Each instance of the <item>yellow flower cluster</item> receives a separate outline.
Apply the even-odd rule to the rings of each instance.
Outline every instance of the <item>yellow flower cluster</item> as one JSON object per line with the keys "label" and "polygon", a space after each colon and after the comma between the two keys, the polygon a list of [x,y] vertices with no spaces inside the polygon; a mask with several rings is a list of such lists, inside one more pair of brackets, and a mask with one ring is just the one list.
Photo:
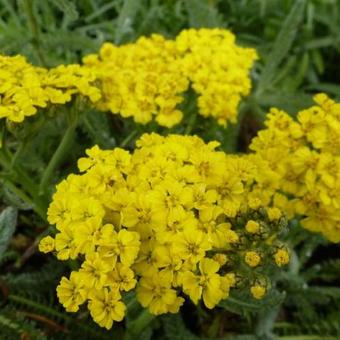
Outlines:
{"label": "yellow flower cluster", "polygon": [[212,308],[228,296],[230,287],[245,289],[256,298],[262,298],[268,289],[270,282],[265,269],[285,265],[289,260],[288,252],[278,239],[278,235],[285,226],[285,218],[265,207],[249,208],[247,204],[247,192],[253,181],[255,168],[246,160],[217,151],[218,142],[204,143],[199,137],[172,135],[165,137],[155,134],[145,134],[137,142],[137,149],[131,154],[123,149],[101,150],[96,146],[86,151],[88,157],[79,159],[78,164],[81,175],[71,174],[59,184],[48,211],[48,222],[56,225],[57,233],[54,239],[49,236],[41,240],[39,248],[44,252],[54,251],[59,260],[79,259],[80,269],[72,272],[69,278],[63,277],[57,289],[58,298],[67,311],[76,312],[85,301],[95,322],[109,329],[115,321],[123,320],[126,308],[122,300],[122,294],[135,288],[138,302],[153,314],[176,313],[184,301],[183,292],[196,304],[202,299],[207,308]]}
{"label": "yellow flower cluster", "polygon": [[199,113],[205,117],[211,116],[216,119],[218,123],[225,126],[228,121],[235,123],[237,119],[237,110],[241,97],[249,94],[251,87],[251,82],[249,76],[249,72],[257,58],[255,49],[239,47],[235,43],[235,37],[230,31],[223,29],[190,29],[182,31],[176,39],[176,46],[182,58],[182,67],[184,75],[188,78],[193,88],[198,95],[198,103]]}
{"label": "yellow flower cluster", "polygon": [[297,215],[301,217],[301,225],[310,231],[322,233],[325,237],[334,242],[340,242],[340,103],[336,103],[324,94],[318,94],[313,98],[317,105],[298,112],[295,120],[285,112],[273,108],[267,116],[266,124],[267,128],[259,132],[258,136],[252,140],[251,149],[257,152],[253,160],[258,162],[260,168],[264,169],[267,178],[259,181],[261,185],[271,189],[274,199],[274,204],[283,210],[290,218]]}
{"label": "yellow flower cluster", "polygon": [[79,65],[58,66],[49,70],[29,64],[24,57],[20,56],[10,57],[0,55],[0,118],[6,118],[11,121],[16,122],[22,122],[26,116],[31,116],[37,113],[38,108],[45,108],[51,104],[64,104],[72,99],[72,94],[79,94],[87,97],[94,102],[100,98],[100,90],[94,85],[95,77],[90,70]]}
{"label": "yellow flower cluster", "polygon": [[0,55],[0,118],[6,118],[14,122],[22,122],[26,116],[34,115],[38,108],[44,108],[50,104],[63,104],[71,100],[73,93],[88,97],[97,108],[119,114],[123,117],[132,117],[138,123],[146,124],[154,118],[162,126],[171,127],[182,120],[183,114],[179,106],[187,97],[190,86],[196,92],[198,99],[197,105],[200,114],[216,118],[220,124],[225,125],[227,121],[235,122],[237,117],[237,108],[241,98],[249,93],[251,85],[249,77],[249,71],[257,57],[255,50],[240,47],[235,44],[235,37],[231,32],[221,29],[184,30],[175,40],[168,40],[160,35],[154,34],[150,38],[142,37],[135,43],[118,46],[108,43],[103,45],[98,55],[89,55],[84,58],[84,65],[75,64],[66,66],[62,65],[49,70],[44,68],[31,66],[23,56],[8,57]]}
{"label": "yellow flower cluster", "polygon": [[206,117],[211,116],[218,120],[219,124],[226,125],[227,121],[235,122],[237,117],[237,108],[241,98],[249,93],[251,86],[249,71],[257,57],[256,50],[240,47],[235,44],[235,36],[230,32],[223,29],[189,29],[181,32],[175,40],[168,40],[156,33],[149,38],[142,37],[135,43],[118,46],[108,43],[103,45],[98,55],[89,55],[84,58],[84,64],[95,72],[102,85],[102,98],[97,105],[101,110],[107,110],[125,117],[132,117],[136,122],[144,124],[149,122],[154,118],[162,126],[171,127],[181,121],[183,113],[177,105],[183,102],[191,85],[198,97],[198,109],[200,114]]}

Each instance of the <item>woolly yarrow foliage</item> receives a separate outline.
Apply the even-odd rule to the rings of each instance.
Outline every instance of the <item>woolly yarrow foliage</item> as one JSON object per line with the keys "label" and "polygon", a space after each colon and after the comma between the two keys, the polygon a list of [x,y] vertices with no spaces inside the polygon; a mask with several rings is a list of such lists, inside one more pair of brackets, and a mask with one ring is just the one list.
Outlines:
{"label": "woolly yarrow foliage", "polygon": [[12,122],[19,123],[23,121],[25,117],[35,115],[39,108],[45,108],[53,104],[64,104],[71,101],[73,95],[77,94],[87,98],[93,102],[97,101],[101,95],[99,89],[94,86],[95,78],[90,70],[79,65],[61,65],[50,70],[29,64],[24,57],[20,56],[10,57],[0,55],[0,118],[5,118]]}
{"label": "woolly yarrow foliage", "polygon": [[94,72],[102,87],[102,99],[96,104],[99,109],[111,111],[124,117],[132,117],[136,122],[144,124],[149,122],[154,118],[162,126],[171,127],[182,120],[183,112],[177,106],[183,101],[190,85],[198,97],[197,104],[199,113],[206,117],[211,116],[217,120],[219,124],[226,125],[227,121],[235,122],[237,117],[237,110],[241,97],[249,94],[251,87],[249,72],[257,56],[255,49],[238,47],[235,43],[235,36],[229,31],[222,29],[191,29],[182,31],[174,40],[168,40],[160,35],[154,34],[149,38],[142,37],[135,43],[117,46],[107,42],[103,45],[98,55],[89,55],[84,58],[84,64]]}
{"label": "woolly yarrow foliage", "polygon": [[302,226],[311,231],[321,233],[332,242],[340,242],[340,104],[333,101],[324,94],[319,94],[314,97],[316,105],[297,113],[296,120],[291,117],[285,112],[273,108],[268,115],[265,123],[267,129],[260,131],[257,137],[253,140],[250,148],[257,153],[253,160],[259,162],[261,168],[266,169],[267,175],[266,187],[273,189],[275,205],[285,211],[289,218],[300,216]]}
{"label": "woolly yarrow foliage", "polygon": [[257,201],[253,199],[253,209],[247,206],[247,189],[252,186],[255,169],[247,160],[216,151],[217,142],[204,143],[199,137],[171,135],[166,138],[156,134],[145,134],[137,142],[137,148],[132,154],[119,148],[109,151],[101,150],[96,146],[87,151],[88,158],[81,158],[78,163],[81,175],[71,175],[59,184],[48,211],[48,222],[56,225],[57,233],[54,239],[49,236],[40,241],[40,250],[44,252],[54,251],[59,260],[80,259],[80,270],[72,272],[69,278],[63,277],[57,289],[58,298],[68,312],[76,312],[81,304],[86,302],[93,319],[100,325],[109,329],[114,321],[123,320],[126,308],[121,299],[122,294],[135,288],[138,301],[153,314],[177,313],[186,295],[196,304],[202,299],[207,308],[213,308],[222,299],[227,298],[231,287],[246,289],[254,298],[261,299],[271,285],[266,273],[269,269],[284,265],[290,260],[287,250],[277,239],[286,222],[278,208],[260,208]]}

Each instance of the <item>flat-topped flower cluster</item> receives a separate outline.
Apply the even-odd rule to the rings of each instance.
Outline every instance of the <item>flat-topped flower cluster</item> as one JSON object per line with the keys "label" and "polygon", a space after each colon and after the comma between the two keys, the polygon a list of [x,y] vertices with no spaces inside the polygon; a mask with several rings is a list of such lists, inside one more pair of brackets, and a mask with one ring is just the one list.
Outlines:
{"label": "flat-topped flower cluster", "polygon": [[85,302],[93,318],[98,324],[109,329],[114,321],[123,320],[126,308],[122,300],[123,293],[136,288],[137,300],[153,314],[177,313],[187,295],[196,305],[201,299],[207,308],[213,308],[223,299],[228,298],[230,288],[247,290],[255,299],[262,299],[270,288],[269,272],[288,263],[289,255],[285,245],[280,242],[279,236],[285,227],[285,219],[278,208],[261,206],[260,199],[248,201],[248,193],[254,183],[256,168],[246,159],[215,150],[219,143],[213,142],[206,144],[198,137],[192,136],[145,134],[137,142],[137,147],[132,154],[122,149],[101,150],[96,146],[86,151],[88,157],[79,159],[78,166],[82,174],[71,174],[59,184],[48,211],[48,221],[56,226],[57,232],[55,238],[48,236],[41,241],[40,250],[45,252],[54,251],[59,260],[78,259],[80,268],[72,272],[69,278],[63,277],[57,291],[59,299],[68,312],[76,312]]}
{"label": "flat-topped flower cluster", "polygon": [[183,102],[190,87],[194,90],[197,96],[198,113],[206,117],[211,116],[224,126],[228,121],[237,122],[237,110],[241,97],[249,94],[251,87],[249,72],[257,56],[255,49],[238,47],[235,43],[235,37],[229,30],[217,29],[193,29],[183,30],[174,40],[166,39],[160,35],[154,34],[149,38],[141,37],[136,43],[119,46],[107,43],[103,45],[98,55],[89,55],[84,58],[84,64],[92,69],[96,74],[102,85],[102,99],[96,104],[99,108],[120,114],[124,117],[132,117],[137,122],[145,124],[154,118],[161,126],[171,127],[180,122],[183,116],[183,112],[178,105]]}
{"label": "flat-topped flower cluster", "polygon": [[314,98],[317,105],[298,112],[295,120],[285,112],[273,108],[268,115],[265,124],[267,128],[259,133],[257,137],[252,140],[251,148],[255,152],[261,168],[266,169],[266,182],[265,186],[271,190],[274,197],[275,205],[281,208],[289,218],[300,216],[302,226],[309,230],[321,233],[333,242],[340,242],[340,104],[335,102],[324,94],[318,94]]}
{"label": "flat-topped flower cluster", "polygon": [[191,87],[197,95],[197,112],[206,117],[212,116],[222,125],[236,121],[238,106],[242,96],[249,94],[251,87],[249,72],[257,56],[255,49],[238,47],[235,43],[235,36],[226,29],[189,29],[181,32],[174,40],[166,39],[162,36],[155,34],[150,37],[141,37],[134,43],[118,46],[108,43],[103,45],[98,55],[90,55],[83,57],[84,64],[62,65],[49,69],[30,65],[23,56],[8,57],[0,55],[0,117],[15,122],[22,122],[25,117],[35,115],[39,110],[54,104],[64,104],[72,99],[73,94],[88,98],[91,105],[105,111],[110,111],[123,117],[132,117],[136,123],[145,124],[155,119],[160,126],[171,127],[182,120],[185,109],[180,107],[188,98]]}
{"label": "flat-topped flower cluster", "polygon": [[12,122],[19,123],[29,116],[35,115],[39,109],[46,108],[51,105],[60,104],[64,104],[71,101],[73,95],[80,95],[87,98],[93,102],[97,102],[101,95],[100,90],[94,85],[95,77],[91,70],[76,64],[66,66],[62,65],[49,70],[41,67],[36,67],[28,63],[25,58],[21,56],[9,57],[0,55],[0,119],[5,118]]}

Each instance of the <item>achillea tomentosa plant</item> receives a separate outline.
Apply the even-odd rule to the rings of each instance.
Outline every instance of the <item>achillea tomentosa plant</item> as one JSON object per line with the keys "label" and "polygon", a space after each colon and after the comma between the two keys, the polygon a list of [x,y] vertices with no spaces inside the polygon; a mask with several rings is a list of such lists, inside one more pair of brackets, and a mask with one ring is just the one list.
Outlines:
{"label": "achillea tomentosa plant", "polygon": [[71,174],[59,184],[48,211],[48,221],[56,226],[57,232],[55,238],[48,236],[40,241],[40,250],[44,252],[54,252],[60,260],[79,259],[81,268],[72,272],[69,278],[63,277],[57,289],[58,298],[68,312],[76,312],[85,302],[95,322],[108,329],[112,327],[113,322],[123,320],[126,308],[121,296],[126,292],[135,289],[138,301],[153,314],[177,313],[185,298],[190,298],[196,305],[201,299],[207,308],[213,309],[222,299],[228,298],[230,289],[246,290],[256,299],[262,299],[270,288],[269,272],[288,263],[289,255],[287,248],[280,240],[280,235],[287,223],[278,208],[261,205],[261,199],[249,199],[248,194],[254,183],[256,169],[248,160],[214,150],[220,143],[212,142],[205,144],[199,137],[172,135],[165,137],[155,134],[145,134],[137,142],[137,148],[132,154],[120,148],[103,151],[96,146],[86,151],[88,156],[79,160],[80,175]]}
{"label": "achillea tomentosa plant", "polygon": [[261,168],[266,169],[268,174],[267,178],[272,178],[272,182],[266,181],[266,186],[273,189],[274,204],[285,212],[289,218],[296,216],[301,217],[301,225],[310,231],[321,233],[332,242],[340,242],[340,128],[340,104],[333,101],[325,94],[319,94],[314,97],[316,105],[297,113],[296,120],[291,117],[285,112],[273,108],[268,115],[265,124],[267,128],[259,133],[253,140],[250,148],[255,151],[255,159],[262,163]]}

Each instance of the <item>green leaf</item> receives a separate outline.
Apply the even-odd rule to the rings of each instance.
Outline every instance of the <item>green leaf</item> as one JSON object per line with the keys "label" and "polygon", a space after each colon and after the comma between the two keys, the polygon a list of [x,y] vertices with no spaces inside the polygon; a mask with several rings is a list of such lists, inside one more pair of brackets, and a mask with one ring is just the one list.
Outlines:
{"label": "green leaf", "polygon": [[284,91],[278,92],[279,91],[271,92],[267,92],[262,94],[258,101],[261,107],[266,110],[271,107],[278,107],[292,115],[294,115],[299,111],[313,105],[313,101],[311,96],[306,94],[302,91],[296,92],[288,92]]}
{"label": "green leaf", "polygon": [[123,4],[123,6],[120,12],[119,16],[117,20],[117,26],[115,34],[115,43],[118,44],[123,42],[126,35],[131,35],[133,32],[133,28],[132,26],[136,15],[140,8],[142,4],[142,1],[129,0],[125,0]]}
{"label": "green leaf", "polygon": [[251,297],[248,293],[242,292],[233,292],[227,299],[220,302],[219,306],[229,311],[243,316],[248,313],[257,313],[261,311],[269,310],[281,304],[285,298],[285,294],[281,293],[276,290],[272,289],[262,300],[257,300]]}
{"label": "green leaf", "polygon": [[305,281],[318,280],[322,280],[328,282],[332,282],[330,281],[335,280],[340,277],[340,259],[332,259],[325,261],[314,265],[303,272],[302,275]]}
{"label": "green leaf", "polygon": [[79,14],[77,10],[74,2],[69,0],[54,0],[49,2],[51,2],[51,3],[61,11],[62,11],[65,16],[66,20],[70,22],[73,21],[77,20],[79,16]]}
{"label": "green leaf", "polygon": [[9,207],[2,211],[0,215],[0,257],[3,255],[7,248],[15,231],[17,220],[17,211],[14,207]]}
{"label": "green leaf", "polygon": [[116,146],[116,141],[110,129],[109,124],[109,120],[107,116],[104,112],[98,112],[90,111],[85,113],[83,118],[82,125],[84,129],[94,142],[96,144],[103,148],[112,148]]}
{"label": "green leaf", "polygon": [[306,87],[307,90],[317,91],[322,92],[326,92],[337,97],[338,98],[340,98],[340,85],[331,83],[317,83],[315,84],[311,84],[307,86]]}
{"label": "green leaf", "polygon": [[213,5],[213,3],[206,0],[188,0],[184,2],[188,13],[189,25],[194,28],[207,27],[211,28],[212,27],[218,27],[222,26],[222,21],[220,16],[217,10]]}
{"label": "green leaf", "polygon": [[313,286],[309,288],[309,291],[316,296],[324,295],[325,296],[331,297],[335,299],[340,299],[340,288],[338,287],[325,287],[317,286]]}
{"label": "green leaf", "polygon": [[263,70],[258,84],[257,95],[258,96],[268,88],[272,82],[273,78],[276,74],[281,63],[288,54],[291,48],[293,42],[297,34],[298,29],[303,17],[305,5],[305,0],[296,0],[283,24],[281,29],[277,36],[275,41],[271,52],[268,56],[265,61],[265,66]]}

